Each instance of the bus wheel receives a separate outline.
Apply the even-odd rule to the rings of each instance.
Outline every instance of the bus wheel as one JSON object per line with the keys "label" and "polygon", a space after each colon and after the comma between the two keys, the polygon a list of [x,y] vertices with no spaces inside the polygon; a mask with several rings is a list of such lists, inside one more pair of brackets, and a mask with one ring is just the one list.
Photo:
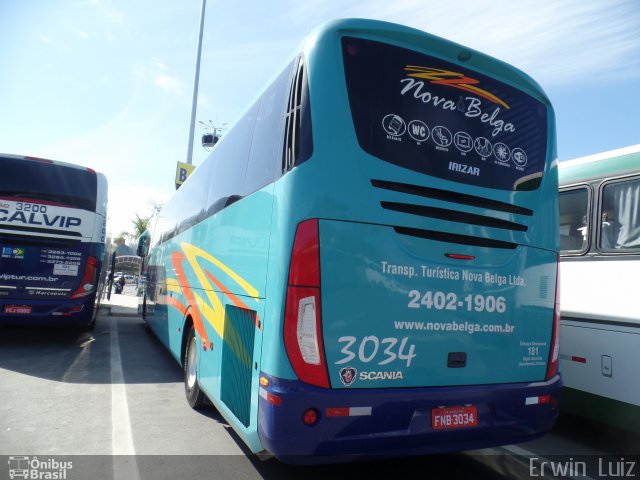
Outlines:
{"label": "bus wheel", "polygon": [[146,319],[146,295],[143,296],[142,304],[141,315],[143,319]]}
{"label": "bus wheel", "polygon": [[194,327],[191,327],[188,337],[185,351],[183,364],[184,372],[184,381],[186,398],[190,406],[195,409],[202,408],[205,404],[205,396],[198,385],[197,372],[197,345]]}

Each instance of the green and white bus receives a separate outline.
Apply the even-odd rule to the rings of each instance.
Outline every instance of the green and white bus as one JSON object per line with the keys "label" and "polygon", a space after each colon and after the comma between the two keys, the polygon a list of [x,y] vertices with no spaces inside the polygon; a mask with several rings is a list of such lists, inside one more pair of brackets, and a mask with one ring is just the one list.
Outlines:
{"label": "green and white bus", "polygon": [[560,163],[560,237],[561,259],[561,361],[565,387],[562,406],[568,411],[620,427],[640,431],[640,384],[637,380],[637,371],[640,364],[640,220],[640,145]]}

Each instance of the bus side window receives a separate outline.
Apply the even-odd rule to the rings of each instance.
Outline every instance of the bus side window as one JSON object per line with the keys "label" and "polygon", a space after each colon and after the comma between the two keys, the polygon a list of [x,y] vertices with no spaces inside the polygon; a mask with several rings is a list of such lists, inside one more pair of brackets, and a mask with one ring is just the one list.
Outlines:
{"label": "bus side window", "polygon": [[586,251],[589,239],[588,208],[589,196],[587,188],[579,188],[560,192],[560,247],[561,253],[580,253]]}
{"label": "bus side window", "polygon": [[600,247],[604,249],[627,250],[640,249],[640,178],[614,182],[604,185],[602,192],[602,210]]}
{"label": "bus side window", "polygon": [[210,216],[225,208],[244,196],[243,192],[249,155],[255,122],[260,103],[258,100],[240,119],[223,139],[217,143],[207,161],[211,164],[212,171],[207,180],[209,180],[206,212],[203,213],[203,218]]}
{"label": "bus side window", "polygon": [[280,158],[278,154],[281,150],[284,133],[284,113],[286,106],[286,98],[288,91],[288,82],[292,66],[290,64],[278,77],[272,85],[262,95],[253,135],[243,194],[248,195],[273,182],[279,175]]}

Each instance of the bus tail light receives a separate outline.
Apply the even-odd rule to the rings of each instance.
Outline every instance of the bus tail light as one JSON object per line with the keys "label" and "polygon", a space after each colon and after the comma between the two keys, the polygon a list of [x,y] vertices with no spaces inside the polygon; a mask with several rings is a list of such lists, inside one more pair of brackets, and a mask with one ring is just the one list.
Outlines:
{"label": "bus tail light", "polygon": [[558,254],[555,296],[551,344],[546,379],[549,380],[557,374],[559,366],[559,341],[560,319],[561,314],[560,305],[560,265],[559,256]]}
{"label": "bus tail light", "polygon": [[89,295],[94,292],[95,288],[96,276],[98,264],[97,260],[94,256],[89,256],[87,260],[83,276],[79,288],[71,295],[70,299],[76,299],[85,297]]}
{"label": "bus tail light", "polygon": [[284,320],[284,342],[289,359],[296,374],[302,382],[329,389],[329,384],[322,335],[320,276],[318,219],[310,219],[299,224],[296,232],[291,259]]}

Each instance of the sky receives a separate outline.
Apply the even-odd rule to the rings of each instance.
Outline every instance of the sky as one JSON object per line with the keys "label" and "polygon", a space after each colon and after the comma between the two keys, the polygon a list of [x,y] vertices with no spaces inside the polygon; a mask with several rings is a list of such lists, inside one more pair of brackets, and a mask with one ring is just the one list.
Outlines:
{"label": "sky", "polygon": [[[134,215],[149,216],[154,203],[165,203],[173,192],[177,161],[186,162],[200,15],[202,0],[0,0],[0,152],[61,160],[89,167],[106,174],[109,184],[109,210],[108,227],[114,237],[124,231],[132,231]],[[346,17],[373,18],[411,26],[479,50],[524,70],[542,86],[554,106],[557,123],[558,156],[561,161],[599,153],[640,143],[640,0],[259,0],[229,1],[207,0],[192,163],[199,166],[209,153],[199,143],[206,129],[200,122],[231,127],[265,84],[284,66],[309,31],[323,21]]]}

